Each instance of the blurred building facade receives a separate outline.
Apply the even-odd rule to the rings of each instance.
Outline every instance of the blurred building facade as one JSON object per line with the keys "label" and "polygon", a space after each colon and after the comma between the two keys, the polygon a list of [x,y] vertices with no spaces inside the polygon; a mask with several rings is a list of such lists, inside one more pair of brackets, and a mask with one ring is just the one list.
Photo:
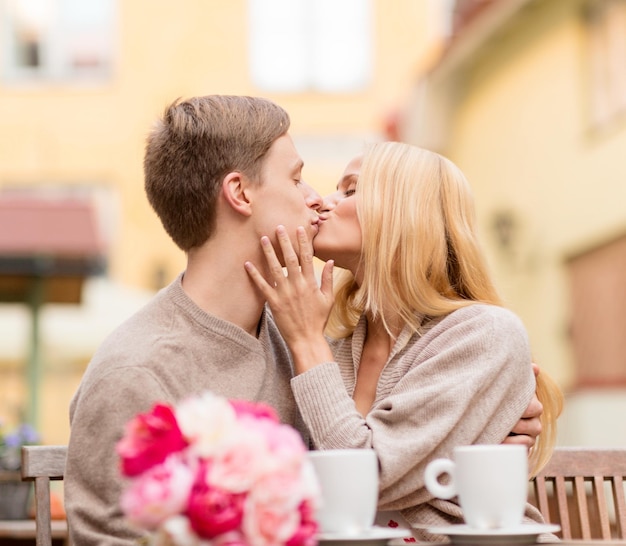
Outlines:
{"label": "blurred building facade", "polygon": [[[155,117],[175,98],[214,93],[262,95],[279,102],[292,116],[291,134],[305,162],[304,177],[322,193],[331,191],[346,162],[368,141],[384,138],[401,139],[442,152],[462,167],[475,191],[479,223],[490,260],[506,303],[521,316],[528,329],[536,360],[568,393],[558,441],[563,444],[620,444],[626,436],[626,426],[619,417],[626,409],[626,219],[623,151],[626,145],[626,9],[624,0],[247,0],[180,0],[174,3],[158,0],[0,0],[0,194],[88,200],[97,212],[99,238],[106,251],[106,273],[85,280],[80,304],[44,305],[41,310],[41,385],[37,417],[46,441],[64,443],[68,437],[68,404],[90,357],[102,338],[180,271],[185,258],[165,234],[143,195],[142,157],[145,138]],[[25,375],[32,321],[26,304],[0,304],[0,418],[16,419],[31,395]]]}
{"label": "blurred building facade", "polygon": [[[38,422],[47,443],[68,441],[68,404],[89,358],[105,335],[181,271],[185,258],[166,235],[144,197],[142,163],[145,135],[166,105],[178,97],[216,93],[262,95],[282,104],[292,116],[291,133],[305,162],[304,177],[322,193],[330,191],[348,160],[368,142],[395,130],[397,105],[406,102],[413,79],[436,55],[446,28],[448,2],[440,0],[231,0],[157,0],[0,0],[0,194],[30,195],[53,199],[78,198],[89,201],[97,212],[99,236],[106,251],[106,274],[86,279],[80,304],[44,305],[41,310],[40,347],[42,387],[39,393]],[[16,421],[30,395],[24,372],[32,325],[26,304],[0,304],[0,417]]]}
{"label": "blurred building facade", "polygon": [[622,0],[458,0],[453,33],[440,58],[418,78],[397,128],[403,139],[441,152],[459,164],[475,190],[479,221],[490,259],[507,304],[521,316],[529,331],[536,361],[556,379],[566,392],[566,407],[560,422],[559,444],[623,445],[626,440],[626,425],[622,417],[626,410],[626,114],[626,3]]}

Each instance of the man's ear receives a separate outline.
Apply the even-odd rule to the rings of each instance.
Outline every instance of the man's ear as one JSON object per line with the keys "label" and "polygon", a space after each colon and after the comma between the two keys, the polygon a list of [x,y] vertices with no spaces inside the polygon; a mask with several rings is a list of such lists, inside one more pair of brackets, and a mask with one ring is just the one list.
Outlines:
{"label": "man's ear", "polygon": [[250,216],[252,212],[251,204],[248,198],[248,192],[250,181],[241,172],[230,172],[223,179],[221,191],[225,200],[231,207],[235,211],[246,216]]}

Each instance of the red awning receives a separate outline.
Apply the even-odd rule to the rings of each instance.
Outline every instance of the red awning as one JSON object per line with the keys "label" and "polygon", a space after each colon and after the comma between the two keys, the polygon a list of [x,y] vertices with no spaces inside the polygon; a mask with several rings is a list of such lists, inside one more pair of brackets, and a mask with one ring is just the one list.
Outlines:
{"label": "red awning", "polygon": [[80,303],[83,281],[88,276],[102,273],[105,268],[105,246],[99,235],[95,208],[89,200],[63,197],[52,198],[18,195],[0,195],[0,302],[57,303]]}
{"label": "red awning", "polygon": [[74,199],[56,199],[13,197],[0,197],[0,255],[20,256],[36,254],[69,257],[90,257],[102,255],[103,244],[99,237],[94,208],[89,201]]}

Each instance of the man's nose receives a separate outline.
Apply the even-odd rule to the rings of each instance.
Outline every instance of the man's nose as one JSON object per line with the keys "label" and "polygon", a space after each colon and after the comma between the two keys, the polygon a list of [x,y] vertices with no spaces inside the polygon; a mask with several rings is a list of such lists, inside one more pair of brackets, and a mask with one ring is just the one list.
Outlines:
{"label": "man's nose", "polygon": [[305,202],[308,208],[314,209],[319,212],[319,211],[322,206],[322,198],[312,187],[305,183],[302,183],[305,198]]}

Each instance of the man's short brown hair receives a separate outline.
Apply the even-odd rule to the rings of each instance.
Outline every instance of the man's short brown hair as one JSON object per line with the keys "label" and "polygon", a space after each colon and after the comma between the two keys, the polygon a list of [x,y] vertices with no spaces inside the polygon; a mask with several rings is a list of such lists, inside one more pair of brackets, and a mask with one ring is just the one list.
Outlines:
{"label": "man's short brown hair", "polygon": [[166,231],[180,248],[185,251],[203,244],[215,230],[215,207],[222,180],[228,172],[239,171],[253,178],[258,175],[263,158],[275,140],[288,131],[290,120],[286,111],[271,101],[262,98],[239,96],[212,95],[174,101],[165,111],[148,137],[144,161],[145,189],[150,203],[159,217]]}

